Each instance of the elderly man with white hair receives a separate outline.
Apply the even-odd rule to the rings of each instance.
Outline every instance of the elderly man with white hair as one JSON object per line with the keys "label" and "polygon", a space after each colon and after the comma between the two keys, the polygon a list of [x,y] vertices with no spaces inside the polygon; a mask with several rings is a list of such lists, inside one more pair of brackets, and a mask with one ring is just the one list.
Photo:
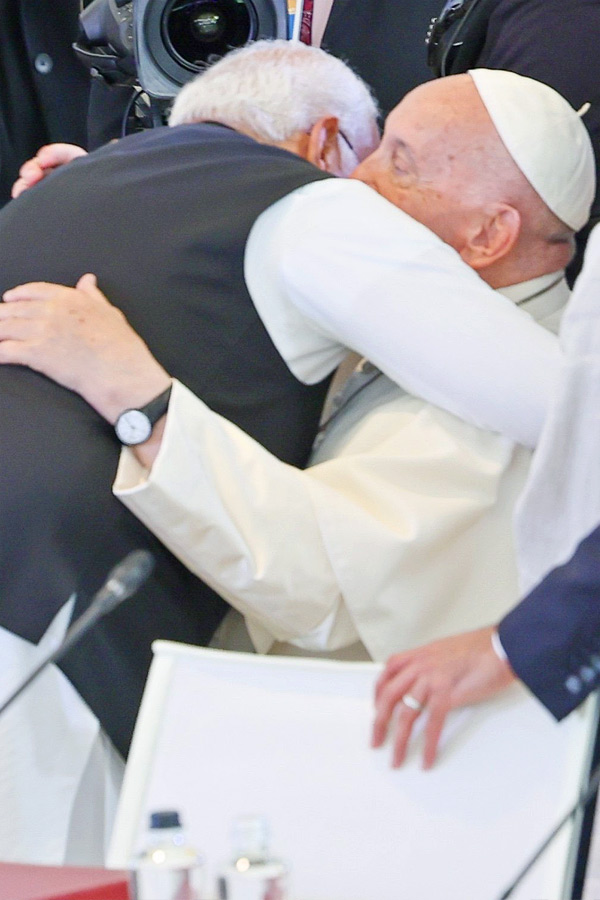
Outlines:
{"label": "elderly man with white hair", "polygon": [[[174,381],[168,413],[147,441],[123,453],[115,488],[121,499],[172,551],[244,615],[256,650],[286,652],[324,651],[350,657],[383,659],[394,649],[481,623],[508,610],[518,595],[511,527],[512,510],[529,468],[529,450],[489,428],[477,427],[417,396],[404,393],[370,364],[364,364],[333,412],[306,472],[284,465]],[[589,139],[577,114],[550,88],[512,73],[479,70],[416,88],[390,113],[381,145],[354,173],[409,216],[437,235],[483,280],[533,317],[554,330],[568,294],[563,271],[573,252],[573,235],[587,217],[594,190],[594,164]],[[169,376],[86,277],[79,292],[37,284],[9,292],[0,327],[0,360],[31,364],[79,392],[110,421],[127,403],[141,371],[168,387]],[[457,378],[438,358],[438,348],[464,339],[470,347],[456,367],[472,377],[471,393],[487,395],[491,386],[479,351],[503,358],[493,389],[506,415],[520,402],[509,383],[512,346],[490,345],[485,316],[487,298],[458,321],[452,295],[457,285],[441,278],[433,296],[418,298],[430,311],[429,327],[415,325],[411,300],[390,292],[390,278],[354,285],[340,298],[338,269],[327,274],[329,243],[315,248],[309,222],[292,237],[308,264],[303,273],[307,302],[326,287],[334,305],[344,302],[360,316],[359,303],[370,308],[372,333],[379,327],[378,309],[390,328],[399,312],[410,325],[416,353],[439,367],[439,398],[444,395],[446,378]],[[272,252],[265,262],[270,304],[282,299]],[[238,624],[230,616],[218,637],[227,646],[240,646]],[[285,211],[278,219],[277,247],[292,239],[288,228],[299,220]],[[412,262],[426,285],[432,259],[419,249]],[[254,237],[269,254],[264,235],[273,225],[266,220],[254,227]],[[280,304],[280,320],[290,324],[282,339],[293,333],[294,313]],[[96,349],[96,334],[103,334],[107,350]],[[366,250],[356,242],[351,247],[362,261]],[[400,271],[392,287],[409,283]],[[483,401],[483,422],[494,413]],[[465,397],[453,397],[457,409]],[[528,383],[515,388],[528,394]]]}
{"label": "elderly man with white hair", "polygon": [[[147,347],[136,340],[120,357],[121,341],[94,323],[93,343],[101,356],[92,364],[84,345],[71,344],[61,362],[83,390],[89,377],[97,385],[96,408],[119,422],[118,437],[134,444],[165,408],[172,374],[171,404],[181,409],[185,423],[194,393],[290,463],[304,463],[328,374],[343,355],[345,342],[366,353],[416,392],[531,444],[536,440],[559,356],[555,342],[509,302],[492,292],[451,246],[358,181],[327,178],[327,171],[343,172],[376,141],[375,111],[367,90],[342,64],[313,47],[261,42],[226,58],[195,81],[193,91],[211,81],[202,123],[180,124],[124,139],[55,172],[0,213],[0,291],[33,278],[75,282],[83,271],[96,271],[100,284],[122,308],[161,362],[148,364]],[[142,594],[107,617],[61,664],[71,683],[55,672],[57,697],[69,696],[68,706],[52,704],[47,683],[32,715],[21,705],[4,718],[3,745],[13,740],[19,751],[2,757],[15,762],[3,783],[11,784],[0,842],[3,859],[94,862],[102,845],[102,815],[90,816],[89,809],[111,808],[101,779],[121,766],[105,735],[125,754],[155,637],[206,643],[227,606],[169,553],[109,491],[121,449],[112,429],[78,397],[28,369],[5,365],[0,371],[0,438],[3,466],[0,526],[0,637],[4,659],[35,654],[37,641],[60,637],[74,605],[78,614],[112,563],[133,546],[151,546],[159,561]],[[43,369],[71,333],[65,321],[48,345],[36,314],[48,304],[2,304],[2,356],[5,361],[38,347],[37,367]],[[23,813],[23,794],[35,794],[35,828]],[[508,406],[497,393],[500,373],[514,398]],[[124,320],[112,308],[98,304],[119,332]],[[69,325],[91,323],[87,313],[76,312]],[[222,78],[227,70],[236,88],[225,90]],[[38,329],[37,339],[22,341],[28,327]],[[27,766],[26,746],[38,763]],[[187,89],[172,116],[188,101]],[[446,333],[438,335],[443,309]],[[219,114],[217,88],[225,108]],[[482,376],[473,382],[474,363]]]}

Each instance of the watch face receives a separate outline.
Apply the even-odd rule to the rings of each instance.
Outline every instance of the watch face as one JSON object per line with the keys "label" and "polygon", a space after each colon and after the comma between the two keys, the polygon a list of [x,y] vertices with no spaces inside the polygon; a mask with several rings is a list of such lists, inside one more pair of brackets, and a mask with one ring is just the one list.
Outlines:
{"label": "watch face", "polygon": [[121,442],[126,445],[136,445],[144,442],[150,437],[152,430],[152,424],[146,414],[139,410],[132,409],[124,411],[119,417],[115,425],[115,430],[118,437]]}

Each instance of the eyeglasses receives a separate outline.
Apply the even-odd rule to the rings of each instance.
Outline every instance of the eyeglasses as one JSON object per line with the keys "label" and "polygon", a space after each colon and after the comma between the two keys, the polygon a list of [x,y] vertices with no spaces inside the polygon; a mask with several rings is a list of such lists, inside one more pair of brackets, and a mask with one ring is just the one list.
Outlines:
{"label": "eyeglasses", "polygon": [[357,154],[352,144],[344,132],[340,129],[338,129],[338,134],[342,139],[348,147],[358,161]]}

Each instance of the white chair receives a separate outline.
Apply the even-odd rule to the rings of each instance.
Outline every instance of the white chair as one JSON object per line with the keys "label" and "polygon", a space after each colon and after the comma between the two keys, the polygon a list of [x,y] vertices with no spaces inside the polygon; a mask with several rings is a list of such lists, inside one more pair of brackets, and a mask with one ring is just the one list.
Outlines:
{"label": "white chair", "polygon": [[[391,770],[389,747],[376,752],[369,748],[373,685],[379,665],[237,654],[158,642],[136,729],[109,855],[109,866],[124,867],[137,847],[150,811],[161,808],[179,808],[188,834],[207,856],[209,885],[213,888],[216,869],[228,858],[230,822],[238,814],[264,813],[270,821],[275,854],[291,862],[293,900],[496,900],[577,795],[587,774],[596,718],[596,703],[590,702],[560,725],[519,686],[494,702],[453,714],[438,767],[428,773],[421,772],[418,741],[403,769]],[[516,900],[556,900],[568,896],[579,829],[567,826],[513,895]]]}

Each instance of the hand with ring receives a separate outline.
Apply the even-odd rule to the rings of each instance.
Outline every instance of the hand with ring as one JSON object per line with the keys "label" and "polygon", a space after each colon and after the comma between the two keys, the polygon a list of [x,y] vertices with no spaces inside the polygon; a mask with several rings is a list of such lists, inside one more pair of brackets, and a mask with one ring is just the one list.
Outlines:
{"label": "hand with ring", "polygon": [[421,712],[425,708],[423,704],[410,694],[406,694],[401,697],[401,702],[411,709],[417,712]]}
{"label": "hand with ring", "polygon": [[507,661],[500,659],[493,648],[491,638],[496,628],[492,626],[441,640],[422,647],[392,656],[388,661],[376,687],[376,716],[373,729],[372,744],[376,748],[384,744],[394,709],[397,713],[393,738],[394,745],[392,765],[397,768],[404,762],[415,722],[425,710],[427,717],[424,730],[425,742],[423,757],[423,769],[430,769],[435,761],[442,732],[448,713],[453,709],[486,699],[508,686],[516,677]]}

